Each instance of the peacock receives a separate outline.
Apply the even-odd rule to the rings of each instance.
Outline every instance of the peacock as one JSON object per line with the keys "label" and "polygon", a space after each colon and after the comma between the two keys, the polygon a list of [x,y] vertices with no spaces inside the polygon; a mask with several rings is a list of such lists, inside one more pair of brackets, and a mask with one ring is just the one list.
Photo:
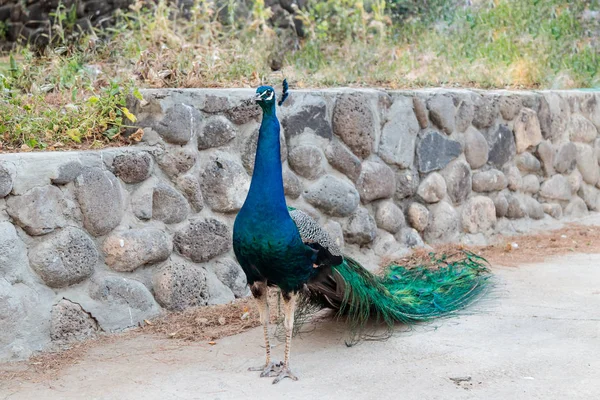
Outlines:
{"label": "peacock", "polygon": [[[250,371],[261,371],[260,377],[275,377],[273,384],[287,378],[298,380],[290,368],[290,351],[297,308],[308,306],[332,309],[346,319],[352,330],[361,330],[371,321],[383,323],[391,328],[397,323],[412,324],[451,314],[469,304],[481,294],[487,286],[490,275],[486,260],[466,251],[459,261],[450,262],[442,258],[437,260],[438,268],[406,268],[396,265],[389,266],[381,276],[370,272],[353,259],[345,255],[320,225],[305,212],[287,206],[284,192],[280,154],[280,126],[276,113],[277,100],[274,88],[270,86],[259,86],[253,99],[263,110],[252,178],[247,197],[235,220],[233,231],[233,247],[235,255],[244,272],[258,308],[265,341],[266,362]],[[272,360],[269,333],[268,291],[270,287],[279,287],[283,301],[285,342],[283,363],[276,363]],[[282,97],[278,104],[282,105],[288,96],[288,85],[284,79]]]}

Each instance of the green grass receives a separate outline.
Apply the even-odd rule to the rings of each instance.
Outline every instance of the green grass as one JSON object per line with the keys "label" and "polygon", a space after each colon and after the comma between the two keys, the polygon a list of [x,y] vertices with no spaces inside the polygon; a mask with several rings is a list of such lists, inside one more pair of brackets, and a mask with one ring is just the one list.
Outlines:
{"label": "green grass", "polygon": [[[382,0],[323,0],[301,14],[309,36],[294,50],[289,37],[268,27],[270,12],[262,0],[255,0],[248,19],[226,18],[229,23],[220,23],[214,1],[198,0],[191,21],[169,18],[174,11],[161,2],[153,9],[143,8],[140,2],[119,16],[117,25],[108,30],[73,39],[70,30],[73,26],[73,13],[62,7],[52,31],[53,44],[39,57],[28,46],[17,48],[0,62],[0,151],[97,147],[124,140],[122,131],[136,119],[125,109],[125,98],[140,87],[253,87],[263,83],[279,83],[284,75],[293,87],[370,86],[397,88],[452,86],[491,88],[575,88],[600,86],[598,71],[600,34],[599,21],[582,19],[586,10],[600,10],[599,1],[537,0],[517,0],[473,1],[474,7],[454,6],[452,1]],[[283,58],[283,70],[273,73],[268,66],[274,53]],[[234,16],[236,1],[229,1],[226,14]]]}

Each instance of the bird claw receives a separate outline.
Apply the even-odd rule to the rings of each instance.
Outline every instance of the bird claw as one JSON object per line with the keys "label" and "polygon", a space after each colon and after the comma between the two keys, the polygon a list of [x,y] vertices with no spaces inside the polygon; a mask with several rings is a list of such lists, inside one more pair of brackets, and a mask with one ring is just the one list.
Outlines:
{"label": "bird claw", "polygon": [[276,378],[273,380],[273,384],[275,384],[279,383],[282,379],[287,378],[289,378],[293,380],[293,381],[297,381],[298,379],[290,370],[288,366],[282,366],[280,371]]}
{"label": "bird claw", "polygon": [[269,362],[263,366],[255,367],[251,367],[247,369],[250,371],[259,371],[261,372],[260,377],[269,377],[276,376],[281,368],[282,364],[280,363]]}

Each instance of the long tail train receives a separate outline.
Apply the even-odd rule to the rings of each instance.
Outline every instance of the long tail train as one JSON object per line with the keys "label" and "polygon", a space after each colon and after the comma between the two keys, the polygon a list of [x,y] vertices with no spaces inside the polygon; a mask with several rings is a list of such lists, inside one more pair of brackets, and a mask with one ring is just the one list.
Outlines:
{"label": "long tail train", "polygon": [[318,276],[309,282],[300,305],[304,310],[299,310],[298,315],[312,314],[316,308],[331,308],[337,311],[337,315],[346,318],[352,331],[359,336],[370,321],[382,322],[391,327],[398,322],[410,325],[449,315],[466,307],[479,297],[489,285],[490,274],[485,259],[472,253],[464,251],[461,258],[453,260],[449,257],[430,255],[433,266],[422,266],[411,268],[394,265],[387,267],[382,276],[375,275],[364,268],[356,261],[347,257],[343,263],[337,266],[323,269]]}

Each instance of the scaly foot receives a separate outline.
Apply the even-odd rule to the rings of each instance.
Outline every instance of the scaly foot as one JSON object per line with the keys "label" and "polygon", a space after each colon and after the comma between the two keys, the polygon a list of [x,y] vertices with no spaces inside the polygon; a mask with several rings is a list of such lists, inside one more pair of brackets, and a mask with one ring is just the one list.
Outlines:
{"label": "scaly foot", "polygon": [[293,381],[297,381],[298,379],[290,370],[288,366],[282,366],[277,377],[273,380],[273,384],[276,384],[285,378],[289,378],[293,380]]}
{"label": "scaly foot", "polygon": [[270,362],[269,363],[263,366],[255,367],[251,367],[247,370],[252,371],[261,371],[260,377],[268,377],[277,376],[281,369],[282,363],[278,363]]}

